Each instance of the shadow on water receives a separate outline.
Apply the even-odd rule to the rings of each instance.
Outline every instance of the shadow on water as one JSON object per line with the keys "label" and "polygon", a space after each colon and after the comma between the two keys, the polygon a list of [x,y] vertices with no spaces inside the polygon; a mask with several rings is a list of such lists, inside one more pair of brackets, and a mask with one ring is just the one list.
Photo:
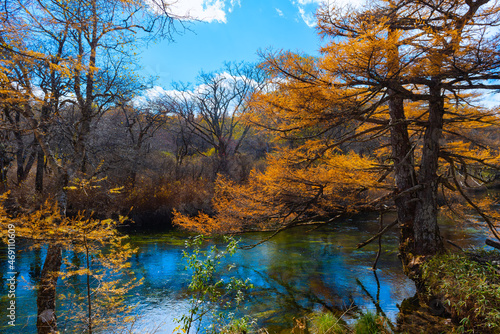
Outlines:
{"label": "shadow on water", "polygon": [[[240,315],[248,314],[258,319],[259,325],[267,327],[271,333],[292,326],[293,318],[301,317],[315,311],[328,310],[339,315],[368,310],[385,316],[394,322],[399,310],[397,304],[415,293],[414,284],[402,272],[397,254],[398,240],[397,228],[390,230],[383,238],[383,249],[375,273],[371,268],[378,249],[376,242],[360,250],[355,249],[357,244],[376,234],[380,226],[376,214],[346,218],[319,228],[299,227],[285,231],[268,241],[250,250],[240,250],[224,261],[238,265],[231,273],[241,278],[250,278],[255,287],[240,309],[230,311]],[[187,289],[190,277],[186,271],[182,253],[187,234],[176,231],[158,233],[130,235],[130,243],[139,250],[131,259],[132,268],[138,278],[144,278],[144,284],[134,290],[127,298],[129,304],[138,304],[136,311],[138,319],[135,325],[137,334],[158,328],[157,333],[171,333],[178,324],[174,321],[187,312],[189,306]],[[45,249],[28,250],[26,245],[19,244],[17,258],[18,284],[16,292],[18,325],[15,332],[0,328],[5,333],[25,333],[36,332],[35,324],[36,308],[36,286],[45,254]],[[463,247],[474,245],[480,246],[484,241],[484,232],[472,223],[464,223],[459,228],[443,220],[441,229],[443,236]],[[0,326],[6,325],[6,284],[0,286]],[[265,233],[248,233],[240,236],[242,244],[254,244],[270,234]],[[1,276],[4,281],[7,268],[5,249],[2,245],[0,261]],[[78,263],[78,258],[68,253],[68,259]],[[386,224],[395,218],[387,215]],[[60,293],[65,288],[61,285]]]}

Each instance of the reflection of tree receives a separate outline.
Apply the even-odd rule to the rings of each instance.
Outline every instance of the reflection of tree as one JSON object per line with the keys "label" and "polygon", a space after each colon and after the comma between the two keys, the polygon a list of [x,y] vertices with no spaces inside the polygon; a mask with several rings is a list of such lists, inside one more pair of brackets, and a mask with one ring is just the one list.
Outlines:
{"label": "reflection of tree", "polygon": [[[260,288],[257,293],[253,293],[250,299],[256,299],[260,301],[254,307],[259,308],[274,304],[280,306],[279,310],[267,315],[263,320],[267,322],[280,322],[294,314],[304,314],[309,313],[320,307],[338,316],[343,314],[352,309],[353,304],[344,302],[338,303],[342,298],[342,294],[335,292],[336,288],[326,284],[321,274],[315,273],[305,279],[298,276],[296,273],[305,273],[312,270],[301,264],[293,267],[286,267],[291,269],[286,271],[282,268],[274,268],[266,273],[255,269],[248,268],[265,282],[264,287]],[[271,298],[276,300],[272,303],[266,302],[262,302],[263,298]],[[259,310],[263,314],[267,314],[263,310]],[[309,282],[306,285],[299,282]]]}
{"label": "reflection of tree", "polygon": [[365,287],[361,281],[357,278],[356,277],[356,282],[361,289],[372,302],[376,309],[377,316],[378,315],[380,315],[387,319],[387,322],[392,330],[395,331],[395,330],[394,326],[380,306],[380,282],[378,278],[377,274],[375,270],[373,270],[373,273],[376,281],[377,287],[376,299],[371,294]]}
{"label": "reflection of tree", "polygon": [[38,247],[33,250],[33,261],[30,262],[29,271],[29,276],[32,284],[37,284],[39,281],[41,274],[42,262],[41,253],[41,249],[42,248]]}

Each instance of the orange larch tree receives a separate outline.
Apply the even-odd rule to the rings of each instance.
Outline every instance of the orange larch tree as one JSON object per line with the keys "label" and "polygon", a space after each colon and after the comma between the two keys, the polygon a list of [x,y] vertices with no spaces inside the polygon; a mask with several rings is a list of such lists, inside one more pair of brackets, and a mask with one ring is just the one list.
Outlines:
{"label": "orange larch tree", "polygon": [[496,81],[500,78],[499,34],[494,28],[500,21],[500,6],[487,0],[467,1],[411,1],[388,0],[374,2],[357,9],[324,5],[318,12],[318,31],[326,42],[318,58],[285,51],[265,53],[263,65],[270,77],[269,91],[253,95],[253,117],[249,120],[290,143],[290,147],[270,157],[266,172],[254,172],[248,184],[221,187],[215,203],[222,221],[230,223],[229,215],[241,224],[255,219],[268,222],[278,218],[285,227],[308,218],[347,212],[365,208],[382,209],[387,205],[395,207],[401,229],[400,251],[405,270],[409,276],[418,279],[420,263],[428,256],[440,252],[444,247],[438,224],[438,190],[448,197],[451,192],[460,193],[469,207],[479,210],[497,239],[494,211],[485,212],[488,203],[474,203],[466,194],[467,179],[484,183],[480,172],[500,167],[498,148],[479,133],[500,125],[496,110],[480,106],[481,93],[500,88]]}

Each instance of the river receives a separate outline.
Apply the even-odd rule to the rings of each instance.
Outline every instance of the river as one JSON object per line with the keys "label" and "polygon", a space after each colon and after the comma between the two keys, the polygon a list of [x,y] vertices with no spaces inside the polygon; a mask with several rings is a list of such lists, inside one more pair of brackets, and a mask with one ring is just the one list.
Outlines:
{"label": "river", "polygon": [[[225,311],[251,315],[257,319],[257,325],[266,327],[272,333],[293,325],[293,319],[324,309],[343,311],[368,310],[385,314],[391,321],[395,321],[398,311],[398,304],[415,293],[414,284],[402,272],[397,254],[398,232],[395,228],[383,235],[383,251],[375,272],[371,269],[378,247],[376,241],[360,250],[355,249],[357,244],[367,239],[379,230],[377,215],[358,215],[321,226],[303,226],[283,231],[269,241],[249,250],[239,250],[225,262],[237,264],[232,274],[242,278],[249,278],[254,286],[244,303],[236,310]],[[126,298],[128,304],[138,304],[134,312],[137,317],[134,326],[134,333],[144,333],[154,330],[158,333],[171,333],[178,324],[175,320],[187,313],[189,306],[187,288],[191,274],[185,269],[186,263],[183,258],[184,244],[189,235],[178,231],[169,231],[160,233],[130,233],[130,243],[139,250],[131,259],[132,269],[137,277],[144,279],[144,284],[134,289]],[[7,333],[36,333],[36,287],[45,250],[28,250],[28,246],[19,242],[16,261],[17,275],[16,300],[16,328],[7,328],[7,284],[2,284],[0,291],[0,331]],[[443,237],[463,247],[484,245],[485,232],[472,219],[459,225],[442,219],[441,230]],[[270,233],[247,233],[237,237],[242,245],[251,245],[267,237]],[[7,279],[7,269],[6,248],[2,247],[0,261],[2,281]],[[62,286],[58,291],[64,293],[66,288]],[[61,330],[66,329],[61,321]],[[388,217],[386,224],[394,218]]]}

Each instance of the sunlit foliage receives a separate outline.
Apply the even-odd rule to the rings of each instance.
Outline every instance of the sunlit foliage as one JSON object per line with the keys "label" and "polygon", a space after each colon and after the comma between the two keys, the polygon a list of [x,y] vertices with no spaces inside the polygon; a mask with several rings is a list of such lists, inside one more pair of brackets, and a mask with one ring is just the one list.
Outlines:
{"label": "sunlit foliage", "polygon": [[[8,194],[4,194],[0,199],[0,238],[7,238],[7,231],[15,230],[15,238],[27,240],[32,248],[44,247],[47,243],[64,249],[64,254],[68,256],[72,254],[71,258],[81,258],[81,261],[71,261],[68,257],[61,260],[66,264],[61,272],[51,274],[61,278],[64,284],[81,293],[71,293],[60,296],[67,312],[63,315],[66,325],[72,328],[81,328],[82,323],[90,333],[94,330],[116,330],[120,328],[124,329],[130,327],[130,322],[135,319],[129,313],[134,309],[134,305],[126,305],[125,298],[128,292],[141,283],[129,269],[130,265],[127,260],[136,252],[116,230],[117,225],[123,222],[123,217],[118,221],[110,220],[96,220],[81,212],[74,217],[63,217],[57,204],[49,200],[40,208],[34,212],[12,216],[6,212],[3,204]],[[80,287],[73,286],[74,282],[73,276],[82,282]],[[8,228],[13,225],[14,229]]]}
{"label": "sunlit foliage", "polygon": [[[390,208],[396,209],[402,230],[401,249],[404,263],[416,268],[420,260],[415,255],[423,256],[439,252],[444,248],[437,221],[440,195],[457,206],[459,197],[466,207],[478,211],[496,237],[494,202],[487,198],[477,203],[467,195],[468,188],[482,186],[490,180],[487,171],[496,170],[500,166],[497,136],[489,138],[500,126],[497,109],[481,106],[482,92],[498,89],[499,70],[498,33],[494,28],[500,21],[500,6],[482,1],[387,1],[371,2],[357,9],[325,3],[318,12],[318,29],[325,42],[319,58],[286,51],[266,52],[261,66],[269,75],[269,89],[255,94],[251,101],[253,112],[248,121],[259,126],[267,133],[272,133],[282,145],[277,153],[268,155],[268,167],[264,172],[254,171],[246,184],[236,185],[220,179],[214,205],[217,210],[217,222],[212,218],[192,220],[176,216],[178,224],[193,229],[206,223],[210,230],[244,229],[253,226],[281,227],[320,218],[327,219],[337,214],[367,209],[386,210]],[[451,192],[460,195],[450,197]]]}

